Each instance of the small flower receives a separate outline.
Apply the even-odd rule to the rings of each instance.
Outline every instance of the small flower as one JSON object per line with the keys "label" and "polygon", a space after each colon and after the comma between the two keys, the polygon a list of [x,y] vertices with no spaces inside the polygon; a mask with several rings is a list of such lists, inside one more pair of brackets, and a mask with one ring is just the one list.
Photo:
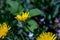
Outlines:
{"label": "small flower", "polygon": [[56,38],[56,35],[50,32],[47,33],[45,32],[41,33],[36,39],[37,40],[56,40],[57,36]]}
{"label": "small flower", "polygon": [[56,33],[59,40],[60,38],[60,30],[56,30]]}
{"label": "small flower", "polygon": [[59,23],[59,19],[57,17],[54,21],[54,22]]}
{"label": "small flower", "polygon": [[29,17],[29,12],[25,12],[25,14],[23,11],[22,15],[18,15],[14,18],[20,21],[26,21]]}
{"label": "small flower", "polygon": [[44,20],[44,18],[40,19],[40,22],[43,22]]}
{"label": "small flower", "polygon": [[29,38],[31,38],[35,35],[33,33],[29,33],[28,37],[29,35]]}
{"label": "small flower", "polygon": [[7,35],[8,31],[12,28],[9,26],[5,23],[1,24],[0,25],[0,38],[5,39],[3,38]]}
{"label": "small flower", "polygon": [[60,23],[58,23],[58,27],[60,28]]}

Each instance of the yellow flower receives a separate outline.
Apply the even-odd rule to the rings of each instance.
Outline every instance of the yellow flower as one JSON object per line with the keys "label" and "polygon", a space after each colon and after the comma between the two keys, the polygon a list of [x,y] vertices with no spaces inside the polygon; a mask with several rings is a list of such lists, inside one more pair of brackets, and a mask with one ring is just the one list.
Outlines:
{"label": "yellow flower", "polygon": [[29,12],[25,12],[25,14],[23,11],[22,15],[17,15],[15,18],[20,21],[26,21],[29,17]]}
{"label": "yellow flower", "polygon": [[41,33],[36,39],[37,40],[56,40],[57,36],[56,38],[56,35],[50,32],[47,33],[45,32]]}
{"label": "yellow flower", "polygon": [[11,28],[12,27],[8,26],[5,22],[2,24],[0,24],[0,38],[4,39],[5,35],[6,36],[8,32]]}

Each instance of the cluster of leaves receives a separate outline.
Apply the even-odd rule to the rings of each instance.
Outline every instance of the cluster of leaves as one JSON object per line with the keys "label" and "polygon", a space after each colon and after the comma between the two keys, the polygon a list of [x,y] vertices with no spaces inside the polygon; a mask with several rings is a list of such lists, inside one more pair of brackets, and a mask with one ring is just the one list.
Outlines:
{"label": "cluster of leaves", "polygon": [[[47,31],[48,29],[48,25],[50,24],[44,23],[45,21],[48,22],[54,18],[55,18],[59,11],[60,6],[59,1],[60,0],[1,0],[0,3],[0,23],[5,22],[7,22],[10,26],[11,24],[12,29],[10,30],[8,34],[5,38],[4,40],[35,40],[36,36],[37,36],[43,31]],[[29,18],[26,22],[22,22],[18,21],[14,18],[17,14],[21,14],[23,12],[29,12],[30,20]],[[40,19],[41,18],[43,17],[44,20],[41,22]],[[31,36],[32,34],[34,35],[30,37],[30,35],[29,37],[30,33],[32,33]],[[42,23],[43,23],[43,24],[42,25]]]}

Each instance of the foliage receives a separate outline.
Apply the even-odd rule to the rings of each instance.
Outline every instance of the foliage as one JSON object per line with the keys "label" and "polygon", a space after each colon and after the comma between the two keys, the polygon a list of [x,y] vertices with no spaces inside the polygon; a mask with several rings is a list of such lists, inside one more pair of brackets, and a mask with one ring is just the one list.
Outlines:
{"label": "foliage", "polygon": [[[1,25],[3,22],[7,22],[9,26],[10,24],[11,28],[9,32],[6,37],[4,37],[4,40],[31,40],[35,40],[38,35],[42,32],[47,32],[49,28],[55,29],[54,30],[56,29],[53,27],[54,25],[52,27],[48,26],[50,25],[49,22],[53,20],[58,14],[59,12],[60,6],[59,0],[0,0],[0,21]],[[23,21],[23,22],[15,19],[16,15],[22,15],[22,12],[26,13],[24,12],[29,12],[29,18],[26,19],[28,20]],[[27,16],[23,17],[22,18],[22,19],[26,17]],[[43,17],[44,20],[42,20]],[[3,40],[3,39],[0,38],[2,40]],[[30,33],[31,33],[31,34],[30,35]],[[59,15],[60,15],[60,14],[59,14]]]}

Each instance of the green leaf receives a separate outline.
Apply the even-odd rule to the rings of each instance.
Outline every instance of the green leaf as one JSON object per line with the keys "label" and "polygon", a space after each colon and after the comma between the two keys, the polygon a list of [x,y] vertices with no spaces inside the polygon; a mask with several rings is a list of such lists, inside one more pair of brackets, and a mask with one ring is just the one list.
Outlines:
{"label": "green leaf", "polygon": [[34,31],[38,26],[38,24],[33,20],[29,20],[28,23],[30,26],[27,27],[30,29],[33,33]]}
{"label": "green leaf", "polygon": [[23,26],[21,22],[19,20],[17,26],[20,27],[22,27]]}
{"label": "green leaf", "polygon": [[48,19],[51,20],[51,15],[48,15]]}
{"label": "green leaf", "polygon": [[34,3],[36,3],[38,1],[36,0],[30,0]]}
{"label": "green leaf", "polygon": [[29,13],[30,17],[31,17],[39,15],[44,16],[45,16],[44,12],[43,12],[40,10],[36,8],[37,9],[34,9],[30,10],[30,15]]}
{"label": "green leaf", "polygon": [[[9,10],[10,10],[11,13],[15,15],[19,14],[24,10],[23,8],[18,2],[10,0],[7,0],[7,4],[11,5],[10,6]],[[20,13],[19,13],[19,12],[20,12]]]}
{"label": "green leaf", "polygon": [[48,29],[48,27],[47,26],[43,26],[43,30],[41,31],[47,31]]}
{"label": "green leaf", "polygon": [[53,14],[52,17],[54,18],[58,13],[59,8],[60,6],[58,5],[56,5],[53,10]]}
{"label": "green leaf", "polygon": [[11,6],[10,9],[11,13],[13,13],[17,12],[18,6],[19,6],[18,2],[9,0],[7,0],[7,3]]}
{"label": "green leaf", "polygon": [[20,4],[19,10],[19,14],[23,14],[21,13],[25,10],[24,9]]}

